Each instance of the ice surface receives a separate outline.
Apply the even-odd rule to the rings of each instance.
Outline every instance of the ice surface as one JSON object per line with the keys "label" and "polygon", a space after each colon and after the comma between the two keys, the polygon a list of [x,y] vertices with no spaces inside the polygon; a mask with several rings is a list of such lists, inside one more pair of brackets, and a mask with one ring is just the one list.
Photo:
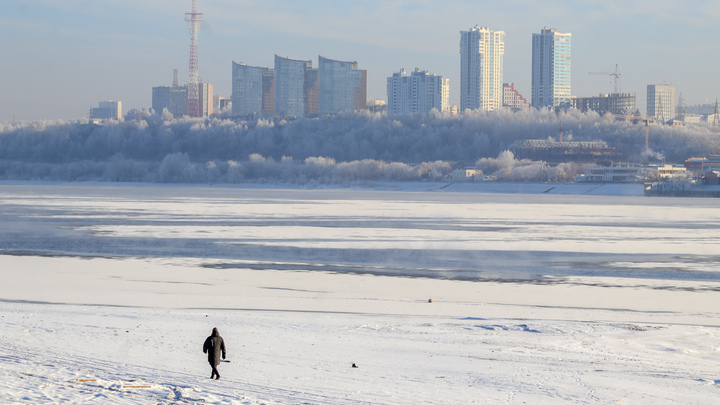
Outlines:
{"label": "ice surface", "polygon": [[[603,187],[547,191],[548,185],[465,186],[428,189],[430,185],[385,185],[341,190],[202,187],[172,187],[1,183],[0,188],[0,267],[3,281],[0,285],[0,403],[235,403],[239,404],[340,403],[714,403],[718,392],[720,350],[718,306],[718,260],[714,248],[720,215],[713,199],[644,198],[631,187]],[[225,337],[231,362],[220,364],[221,380],[211,382],[201,343],[215,325]]]}

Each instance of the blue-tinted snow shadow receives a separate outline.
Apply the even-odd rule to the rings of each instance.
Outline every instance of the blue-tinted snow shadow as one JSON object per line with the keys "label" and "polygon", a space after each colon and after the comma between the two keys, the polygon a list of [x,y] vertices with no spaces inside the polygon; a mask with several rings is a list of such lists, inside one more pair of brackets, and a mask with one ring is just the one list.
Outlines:
{"label": "blue-tinted snow shadow", "polygon": [[[476,328],[493,331],[518,331],[534,333],[542,333],[540,330],[532,329],[525,324],[513,325],[502,325],[498,324],[482,325],[478,324],[472,327]],[[461,320],[466,321],[489,321],[485,318],[468,317],[464,318],[459,319]]]}

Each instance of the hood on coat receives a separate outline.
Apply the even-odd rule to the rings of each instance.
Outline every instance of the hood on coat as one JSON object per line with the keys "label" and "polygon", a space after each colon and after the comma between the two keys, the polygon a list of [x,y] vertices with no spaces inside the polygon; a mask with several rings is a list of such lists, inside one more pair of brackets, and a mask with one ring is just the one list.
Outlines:
{"label": "hood on coat", "polygon": [[216,328],[217,327],[213,328],[211,336],[216,337],[216,336],[220,336],[219,333],[218,329]]}

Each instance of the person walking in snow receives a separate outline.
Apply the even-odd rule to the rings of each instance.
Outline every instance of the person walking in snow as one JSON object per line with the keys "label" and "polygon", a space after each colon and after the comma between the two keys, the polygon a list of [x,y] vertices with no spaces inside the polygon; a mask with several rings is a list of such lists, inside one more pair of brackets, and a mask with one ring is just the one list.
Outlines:
{"label": "person walking in snow", "polygon": [[212,368],[211,380],[212,378],[219,379],[220,377],[217,368],[220,362],[221,356],[224,360],[226,356],[226,350],[223,338],[221,337],[217,328],[213,328],[212,333],[205,341],[203,347],[203,353],[207,353],[208,357],[208,361]]}

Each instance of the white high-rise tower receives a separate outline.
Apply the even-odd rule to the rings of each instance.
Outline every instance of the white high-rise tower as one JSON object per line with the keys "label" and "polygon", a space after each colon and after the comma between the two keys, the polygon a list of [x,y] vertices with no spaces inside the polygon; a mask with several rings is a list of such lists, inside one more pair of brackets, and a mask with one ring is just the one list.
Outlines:
{"label": "white high-rise tower", "polygon": [[647,85],[647,110],[650,118],[654,118],[664,123],[676,117],[675,106],[675,99],[676,89],[674,85],[656,84],[651,85]]}
{"label": "white high-rise tower", "polygon": [[397,114],[428,113],[434,108],[440,111],[448,111],[449,79],[445,79],[440,76],[416,68],[414,72],[407,74],[404,69],[388,78],[387,79],[388,114]]}
{"label": "white high-rise tower", "polygon": [[461,110],[470,109],[481,109],[487,111],[501,108],[503,101],[503,64],[505,31],[493,31],[485,27],[476,26],[468,31],[461,31],[460,49],[461,61],[461,75],[460,104]]}
{"label": "white high-rise tower", "polygon": [[532,86],[531,103],[535,108],[550,107],[556,107],[569,104],[571,96],[571,33],[560,33],[555,29],[544,28],[540,34],[532,34]]}

